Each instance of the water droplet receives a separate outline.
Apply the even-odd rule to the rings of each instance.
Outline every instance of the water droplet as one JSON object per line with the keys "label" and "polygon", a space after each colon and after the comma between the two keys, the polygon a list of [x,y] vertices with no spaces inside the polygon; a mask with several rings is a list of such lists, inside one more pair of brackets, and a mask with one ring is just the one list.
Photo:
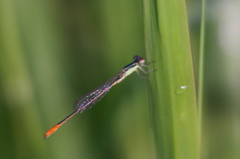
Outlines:
{"label": "water droplet", "polygon": [[187,86],[179,86],[175,89],[175,93],[178,95],[180,95],[184,94],[184,93],[187,88]]}

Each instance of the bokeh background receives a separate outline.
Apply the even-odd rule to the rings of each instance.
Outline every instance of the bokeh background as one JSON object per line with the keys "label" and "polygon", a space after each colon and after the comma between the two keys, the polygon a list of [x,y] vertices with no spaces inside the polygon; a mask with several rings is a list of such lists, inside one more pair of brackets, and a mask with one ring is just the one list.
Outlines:
{"label": "bokeh background", "polygon": [[[147,79],[140,79],[134,74],[112,89],[108,95],[92,109],[74,117],[48,139],[43,141],[43,134],[50,128],[72,112],[74,102],[77,98],[101,84],[119,71],[123,67],[132,61],[132,57],[137,54],[144,57],[145,55],[142,1],[78,0],[41,0],[36,1],[26,0],[0,0],[0,157],[8,159],[49,158],[53,159],[78,158],[103,159],[154,159],[154,147],[149,116],[147,85]],[[240,155],[240,64],[240,0],[206,0],[206,16],[204,97],[202,149],[202,159],[238,159]],[[187,0],[188,15],[196,82],[198,81],[198,61],[201,9],[201,1],[195,0]]]}

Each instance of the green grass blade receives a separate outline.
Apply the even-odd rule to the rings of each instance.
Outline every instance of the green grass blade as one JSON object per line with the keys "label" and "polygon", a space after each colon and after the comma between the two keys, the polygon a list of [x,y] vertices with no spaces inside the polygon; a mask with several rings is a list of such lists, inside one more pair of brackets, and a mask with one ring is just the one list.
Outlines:
{"label": "green grass blade", "polygon": [[145,29],[146,47],[148,58],[156,61],[154,68],[158,69],[149,77],[152,79],[149,86],[150,90],[150,102],[152,109],[151,113],[153,124],[154,138],[156,145],[157,158],[172,159],[199,159],[199,139],[197,113],[196,97],[194,79],[192,60],[189,36],[185,0],[172,0],[158,0],[154,1],[148,0],[144,0],[144,21]]}
{"label": "green grass blade", "polygon": [[199,119],[201,123],[202,111],[202,106],[203,96],[202,98],[203,92],[203,78],[204,62],[204,41],[205,35],[204,37],[205,33],[205,0],[202,0],[202,7],[201,20],[201,24],[200,39],[199,56],[199,66],[198,81],[199,79],[198,84],[198,105]]}
{"label": "green grass blade", "polygon": [[[202,119],[203,99],[203,80],[204,62],[204,49],[205,27],[205,0],[202,0],[201,20],[200,40],[199,55],[199,64],[198,81],[198,102],[198,108],[199,126],[200,137],[201,139],[202,126]],[[200,151],[201,149],[201,140],[200,141]]]}

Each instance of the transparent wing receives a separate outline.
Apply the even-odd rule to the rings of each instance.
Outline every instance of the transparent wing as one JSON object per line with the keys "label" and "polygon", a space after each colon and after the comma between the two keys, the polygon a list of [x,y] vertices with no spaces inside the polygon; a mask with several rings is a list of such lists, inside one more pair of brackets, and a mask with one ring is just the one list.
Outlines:
{"label": "transparent wing", "polygon": [[74,109],[77,110],[82,113],[84,111],[91,108],[92,106],[98,102],[108,93],[112,86],[116,84],[116,80],[117,81],[122,77],[120,72],[118,74],[114,76],[107,81],[103,84],[86,94],[81,97],[76,101],[74,105]]}

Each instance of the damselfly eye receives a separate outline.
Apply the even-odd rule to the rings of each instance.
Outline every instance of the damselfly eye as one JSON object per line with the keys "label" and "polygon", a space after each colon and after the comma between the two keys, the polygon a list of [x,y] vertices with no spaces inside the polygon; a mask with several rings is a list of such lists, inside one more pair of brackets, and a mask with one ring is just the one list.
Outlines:
{"label": "damselfly eye", "polygon": [[136,55],[133,57],[134,61],[139,61],[140,60],[140,56]]}
{"label": "damselfly eye", "polygon": [[145,59],[137,55],[136,54],[133,58],[135,62],[139,63],[140,62],[141,64],[141,61],[145,61],[143,60]]}

